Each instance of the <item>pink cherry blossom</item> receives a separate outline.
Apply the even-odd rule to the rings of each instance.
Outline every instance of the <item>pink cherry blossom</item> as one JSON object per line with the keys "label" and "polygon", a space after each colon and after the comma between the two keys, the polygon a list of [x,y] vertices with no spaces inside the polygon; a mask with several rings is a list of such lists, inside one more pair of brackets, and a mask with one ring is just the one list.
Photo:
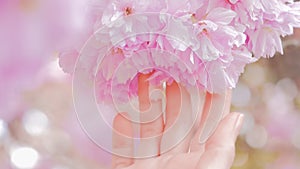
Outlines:
{"label": "pink cherry blossom", "polygon": [[[157,1],[115,0],[110,2],[105,0],[100,2],[92,2],[90,6],[100,6],[98,11],[91,11],[89,24],[91,28],[77,44],[83,44],[92,35],[98,36],[97,31],[102,30],[103,34],[98,37],[99,44],[106,44],[119,52],[118,57],[114,54],[107,55],[102,64],[105,63],[97,77],[99,99],[109,95],[109,88],[116,88],[121,94],[135,95],[136,91],[132,86],[137,86],[134,74],[145,73],[144,67],[152,67],[145,72],[156,71],[148,81],[157,84],[175,80],[186,86],[197,85],[211,92],[220,92],[228,88],[235,87],[239,77],[247,64],[254,62],[261,57],[272,57],[277,52],[283,53],[281,37],[292,34],[294,27],[300,27],[300,3],[289,0],[211,0]],[[73,69],[76,57],[80,53],[80,49],[77,45],[74,52],[62,52],[61,57],[61,66],[68,72]],[[89,58],[83,64],[95,71],[95,59]],[[121,73],[113,76],[115,69],[126,60],[126,66],[122,67]],[[162,54],[157,53],[152,50],[170,52]],[[150,52],[146,55],[140,53],[146,50]],[[96,56],[97,50],[95,50],[91,56]],[[127,90],[130,85],[132,91]],[[104,52],[101,48],[98,52]]]}

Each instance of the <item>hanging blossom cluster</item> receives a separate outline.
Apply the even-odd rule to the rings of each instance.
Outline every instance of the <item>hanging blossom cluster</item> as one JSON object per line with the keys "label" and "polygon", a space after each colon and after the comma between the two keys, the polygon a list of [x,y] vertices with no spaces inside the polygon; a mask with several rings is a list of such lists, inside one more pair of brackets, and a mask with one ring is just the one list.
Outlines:
{"label": "hanging blossom cluster", "polygon": [[[174,80],[186,86],[192,86],[196,85],[210,92],[220,92],[225,89],[235,87],[236,83],[246,64],[252,63],[261,57],[272,57],[277,52],[283,53],[281,37],[292,34],[294,27],[300,27],[300,3],[292,0],[152,0],[115,0],[111,1],[104,0],[91,2],[88,6],[89,13],[86,18],[90,20],[90,25],[86,35],[80,39],[86,40],[98,30],[104,27],[107,35],[98,39],[112,47],[103,59],[99,60],[96,58],[85,61],[95,63],[93,67],[85,68],[95,72],[95,67],[99,64],[102,71],[96,74],[97,91],[100,99],[110,97],[112,88],[116,93],[121,100],[123,96],[134,95],[137,91],[137,77],[132,74],[154,72],[149,80],[157,84],[164,82],[170,83]],[[81,47],[76,44],[73,49],[60,54],[60,64],[66,72],[73,73],[75,61],[79,55]],[[164,53],[154,52],[159,50],[169,52],[177,57],[169,57]],[[84,41],[78,44],[84,44]]]}

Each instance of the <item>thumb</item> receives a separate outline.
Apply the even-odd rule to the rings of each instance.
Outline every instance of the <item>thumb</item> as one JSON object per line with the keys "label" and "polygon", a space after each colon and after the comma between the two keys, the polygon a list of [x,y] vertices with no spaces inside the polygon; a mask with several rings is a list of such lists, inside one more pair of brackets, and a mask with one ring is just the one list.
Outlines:
{"label": "thumb", "polygon": [[222,120],[217,129],[214,133],[205,144],[205,151],[201,157],[197,165],[197,168],[202,169],[230,169],[231,166],[234,159],[235,153],[235,143],[238,134],[242,125],[243,119],[243,115],[239,113],[231,113],[228,115]]}

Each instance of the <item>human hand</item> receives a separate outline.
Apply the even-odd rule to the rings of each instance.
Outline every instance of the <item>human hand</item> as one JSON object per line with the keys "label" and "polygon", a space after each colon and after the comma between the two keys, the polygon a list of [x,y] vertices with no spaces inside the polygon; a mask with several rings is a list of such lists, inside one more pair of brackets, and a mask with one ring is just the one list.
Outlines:
{"label": "human hand", "polygon": [[[112,169],[137,169],[141,168],[146,169],[161,169],[191,168],[204,169],[228,169],[231,167],[235,153],[235,142],[243,121],[243,116],[238,113],[229,113],[230,101],[231,92],[227,92],[225,97],[221,97],[216,94],[211,94],[207,93],[204,101],[199,100],[202,105],[200,115],[186,137],[183,128],[187,128],[192,123],[192,118],[193,114],[191,98],[189,92],[175,82],[166,87],[166,119],[164,120],[162,114],[162,100],[149,100],[149,84],[147,81],[148,75],[139,75],[139,107],[141,112],[148,110],[147,113],[160,114],[153,122],[145,123],[139,125],[141,138],[146,138],[158,136],[150,142],[141,142],[136,150],[132,139],[127,139],[123,136],[130,138],[134,137],[134,128],[137,126],[129,120],[128,113],[120,113],[115,117],[113,126],[114,130],[113,137],[113,146],[114,152],[119,152],[127,157],[113,155],[112,164]],[[220,116],[221,121],[216,128],[207,141],[202,135],[209,135],[204,130],[207,125],[214,125],[207,123],[212,113],[214,117]],[[173,144],[172,140],[178,140],[178,138],[183,138],[181,142],[165,153],[165,148],[169,143]],[[149,153],[155,156],[148,158],[137,159],[132,158],[134,153],[142,156]],[[170,127],[177,129],[175,133],[165,134]],[[184,118],[178,119],[181,110],[184,114]],[[205,93],[199,93],[203,96]]]}

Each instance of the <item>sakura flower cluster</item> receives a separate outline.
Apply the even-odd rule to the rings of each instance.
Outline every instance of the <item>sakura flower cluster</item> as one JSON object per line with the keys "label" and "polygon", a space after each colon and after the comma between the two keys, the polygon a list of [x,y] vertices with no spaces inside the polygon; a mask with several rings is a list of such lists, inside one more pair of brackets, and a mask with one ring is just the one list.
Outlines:
{"label": "sakura flower cluster", "polygon": [[[109,98],[111,89],[118,93],[117,99],[122,99],[123,96],[134,95],[137,91],[137,74],[153,72],[149,81],[158,85],[164,82],[170,83],[174,80],[186,86],[197,86],[210,92],[221,92],[226,89],[235,87],[236,83],[246,64],[252,63],[261,57],[272,57],[277,52],[282,53],[281,37],[292,34],[294,27],[300,27],[300,3],[292,0],[155,0],[151,1],[143,0],[116,0],[110,1],[103,0],[90,2],[86,19],[91,21],[86,35],[80,39],[86,40],[91,36],[95,36],[94,51],[90,51],[89,57],[79,59],[78,62],[88,62],[93,64],[80,64],[87,65],[84,69],[95,74],[97,93],[100,99]],[[81,47],[74,46],[74,50],[70,52],[62,52],[60,65],[68,72],[73,72],[75,61],[81,52]],[[106,56],[100,59],[90,57],[98,56],[99,52]],[[100,50],[105,46],[111,46],[109,50]]]}

